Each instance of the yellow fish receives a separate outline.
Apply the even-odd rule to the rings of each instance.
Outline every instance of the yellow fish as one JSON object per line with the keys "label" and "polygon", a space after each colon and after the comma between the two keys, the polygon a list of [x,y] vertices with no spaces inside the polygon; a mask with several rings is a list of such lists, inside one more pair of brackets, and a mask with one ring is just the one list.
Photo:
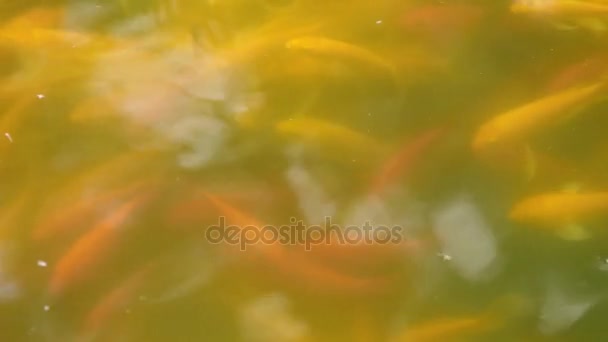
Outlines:
{"label": "yellow fish", "polygon": [[555,192],[541,194],[526,198],[515,204],[511,210],[509,216],[512,220],[519,223],[530,224],[542,227],[555,228],[563,228],[558,231],[558,235],[565,239],[572,240],[580,240],[588,238],[589,234],[579,224],[595,219],[604,217],[608,217],[608,192],[589,192],[585,193],[567,192]]}
{"label": "yellow fish", "polygon": [[605,90],[605,82],[598,82],[593,84],[581,87],[574,87],[539,99],[494,117],[480,127],[473,138],[472,147],[475,152],[483,152],[497,146],[511,145],[516,142],[520,143],[534,133],[558,120],[567,118],[575,114],[576,110],[591,103],[595,99]]}
{"label": "yellow fish", "polygon": [[349,156],[355,155],[376,156],[382,156],[386,150],[385,146],[363,133],[358,132],[347,127],[320,119],[309,117],[300,117],[298,118],[292,118],[281,121],[276,124],[276,130],[281,134],[288,137],[296,138],[310,145],[316,145],[324,150],[332,150],[340,154],[345,154]]}
{"label": "yellow fish", "polygon": [[462,317],[444,318],[434,320],[430,322],[426,322],[413,327],[397,338],[393,341],[414,342],[447,341],[455,335],[470,335],[485,332],[489,330],[484,326],[490,323],[482,317],[466,316]]}
{"label": "yellow fish", "polygon": [[49,28],[56,28],[61,26],[65,19],[65,9],[62,7],[35,7],[13,18],[12,18],[3,25],[4,28],[32,29],[34,27],[38,28],[42,27]]}
{"label": "yellow fish", "polygon": [[345,61],[357,63],[370,67],[388,72],[391,76],[395,74],[395,67],[382,57],[366,49],[353,44],[333,39],[320,36],[301,36],[287,41],[285,45],[287,49],[295,51],[302,51],[317,55],[340,59]]}
{"label": "yellow fish", "polygon": [[491,302],[486,309],[479,313],[456,316],[447,316],[435,318],[409,327],[403,332],[393,337],[391,341],[416,342],[425,342],[462,341],[481,340],[479,337],[505,328],[510,319],[527,316],[531,310],[530,301],[521,295],[513,293],[505,294]]}

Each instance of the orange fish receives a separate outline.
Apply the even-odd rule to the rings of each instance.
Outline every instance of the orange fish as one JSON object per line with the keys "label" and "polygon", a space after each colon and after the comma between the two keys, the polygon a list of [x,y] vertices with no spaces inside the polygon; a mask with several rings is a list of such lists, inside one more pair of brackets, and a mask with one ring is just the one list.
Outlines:
{"label": "orange fish", "polygon": [[289,285],[297,287],[300,290],[313,294],[343,295],[347,296],[352,295],[373,295],[384,294],[388,292],[392,289],[392,278],[384,276],[361,276],[339,271],[323,262],[314,259],[306,251],[302,250],[290,249],[285,258],[278,259],[274,259],[271,265],[272,269],[276,270],[279,276],[289,281]]}
{"label": "orange fish", "polygon": [[426,38],[432,38],[444,42],[453,42],[455,37],[460,34],[462,38],[466,37],[465,34],[475,28],[482,20],[484,13],[482,8],[478,6],[462,4],[445,4],[430,4],[417,6],[409,9],[399,18],[399,25],[405,29],[422,35]]}
{"label": "orange fish", "polygon": [[59,208],[53,206],[48,213],[43,214],[36,227],[32,232],[32,239],[37,240],[43,240],[52,238],[78,228],[87,223],[93,220],[99,215],[100,211],[110,210],[125,199],[131,197],[136,193],[151,186],[150,181],[142,181],[131,184],[124,188],[114,189],[99,192],[70,203],[65,203]]}
{"label": "orange fish", "polygon": [[[188,226],[206,224],[217,220],[217,208],[211,202],[207,195],[211,185],[185,184],[182,189],[178,189],[177,194],[177,198],[172,203],[166,214],[165,218],[168,225],[173,226]],[[217,194],[221,194],[222,201],[225,203],[229,202],[239,207],[243,207],[254,204],[256,208],[264,211],[271,211],[276,209],[277,200],[287,196],[282,190],[271,189],[265,186],[245,183],[234,183],[236,184],[222,185],[218,190],[213,192]]]}
{"label": "orange fish", "polygon": [[311,258],[328,264],[338,269],[343,269],[363,274],[370,272],[376,273],[388,265],[395,265],[404,261],[408,256],[412,256],[424,251],[432,244],[432,240],[425,238],[409,238],[401,237],[398,241],[394,240],[383,243],[376,241],[365,241],[363,238],[360,242],[345,241],[333,233],[326,243],[314,244],[307,253]]}
{"label": "orange fish", "polygon": [[[382,277],[358,277],[340,272],[319,262],[315,262],[311,257],[301,250],[281,245],[277,241],[273,244],[257,244],[252,246],[260,258],[259,261],[272,270],[283,280],[287,280],[289,284],[307,292],[318,293],[366,294],[381,293],[385,292],[390,285],[389,279]],[[263,226],[258,220],[233,207],[216,196],[207,194],[208,198],[226,218],[227,224],[243,227],[252,226],[261,230]]]}
{"label": "orange fish", "polygon": [[149,198],[149,194],[145,194],[148,196],[137,196],[126,202],[117,209],[109,213],[88,232],[76,241],[62,257],[57,262],[53,270],[49,283],[49,293],[52,295],[59,295],[65,292],[69,288],[93,275],[96,271],[97,266],[107,260],[108,254],[117,242],[128,219],[132,217],[134,210],[142,206]]}
{"label": "orange fish", "polygon": [[434,142],[445,134],[446,129],[442,127],[429,130],[423,132],[412,139],[405,142],[401,148],[397,152],[387,159],[381,167],[376,173],[372,179],[370,193],[374,195],[378,195],[385,191],[390,185],[394,183],[400,178],[406,178],[411,171],[413,166],[417,163],[426,149]]}
{"label": "orange fish", "polygon": [[550,92],[560,91],[584,82],[588,83],[597,80],[599,75],[606,74],[608,70],[608,63],[606,62],[607,54],[600,54],[594,56],[588,57],[581,61],[567,66],[556,74],[549,82],[547,86],[547,91]]}
{"label": "orange fish", "polygon": [[100,299],[86,316],[83,326],[83,330],[87,333],[92,333],[103,327],[114,315],[118,313],[130,303],[136,295],[136,291],[142,287],[151,269],[152,264],[149,264],[128,277],[120,284],[115,288]]}

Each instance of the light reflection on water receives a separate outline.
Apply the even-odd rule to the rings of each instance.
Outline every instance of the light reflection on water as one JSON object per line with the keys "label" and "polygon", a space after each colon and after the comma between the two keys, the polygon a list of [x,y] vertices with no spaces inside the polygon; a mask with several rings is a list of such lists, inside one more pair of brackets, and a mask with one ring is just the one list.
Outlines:
{"label": "light reflection on water", "polygon": [[[0,337],[13,341],[119,341],[195,339],[262,341],[348,341],[601,340],[603,336],[606,225],[608,214],[605,96],[605,16],[600,1],[582,0],[577,5],[593,3],[600,7],[563,8],[558,16],[537,2],[464,0],[453,3],[383,1],[379,2],[243,1],[127,1],[105,3],[68,1],[36,2],[1,7],[0,46],[0,185]],[[220,217],[254,235],[264,225],[282,226],[299,222],[327,231],[327,219],[344,231],[369,224],[374,235],[384,227],[398,227],[403,239],[391,244],[331,243],[310,246],[302,241],[247,245],[212,242],[209,233]]]}

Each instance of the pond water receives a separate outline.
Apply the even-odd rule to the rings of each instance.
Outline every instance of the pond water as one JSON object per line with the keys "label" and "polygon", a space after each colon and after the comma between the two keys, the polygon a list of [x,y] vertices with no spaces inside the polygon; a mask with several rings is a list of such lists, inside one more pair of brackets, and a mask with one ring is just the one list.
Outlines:
{"label": "pond water", "polygon": [[608,338],[604,323],[608,278],[608,140],[607,136],[608,0],[401,1],[213,0],[28,1],[0,4],[0,339],[9,341],[599,341]]}

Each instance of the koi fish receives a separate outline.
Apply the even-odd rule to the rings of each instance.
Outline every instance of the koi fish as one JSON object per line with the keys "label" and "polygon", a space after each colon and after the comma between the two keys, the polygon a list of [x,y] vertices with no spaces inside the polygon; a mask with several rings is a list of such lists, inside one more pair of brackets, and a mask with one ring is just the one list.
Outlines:
{"label": "koi fish", "polygon": [[334,295],[340,294],[345,296],[376,295],[387,293],[392,289],[392,282],[390,277],[378,275],[361,276],[352,274],[335,268],[323,261],[316,260],[304,250],[290,249],[285,253],[285,258],[277,259],[273,259],[273,263],[266,266],[275,271],[279,277],[279,281],[287,281],[285,285],[296,289],[300,291],[317,295],[321,294]]}
{"label": "koi fish", "polygon": [[608,11],[608,3],[596,0],[515,0],[510,7],[512,13],[516,14],[533,15],[543,16],[548,19],[555,19],[554,24],[559,29],[570,30],[577,27],[583,28],[593,32],[602,32],[607,30],[608,26],[605,21]]}
{"label": "koi fish", "polygon": [[104,296],[98,301],[85,317],[83,325],[83,332],[90,333],[97,331],[106,324],[111,319],[114,314],[118,313],[132,302],[133,298],[136,297],[136,291],[142,287],[151,269],[152,264],[148,264],[122,281],[119,285]]}
{"label": "koi fish", "polygon": [[449,317],[441,317],[416,325],[411,326],[401,334],[396,336],[392,341],[414,342],[468,340],[478,340],[472,336],[476,337],[499,329],[505,325],[506,317],[518,317],[523,315],[527,315],[530,310],[528,302],[525,298],[515,294],[507,294],[495,300],[484,310],[480,314]]}
{"label": "koi fish", "polygon": [[88,232],[76,241],[62,257],[58,260],[50,278],[48,290],[50,294],[55,296],[64,293],[67,289],[88,278],[95,272],[95,268],[107,258],[107,254],[116,243],[122,233],[122,229],[135,210],[140,207],[146,202],[148,196],[138,196],[128,201],[116,210],[110,213],[99,222]]}
{"label": "koi fish", "polygon": [[275,127],[278,132],[284,136],[297,138],[311,145],[316,145],[325,150],[332,150],[342,156],[346,156],[350,157],[363,154],[367,156],[374,156],[383,155],[386,150],[385,146],[365,134],[355,131],[345,126],[323,120],[310,117],[301,117],[299,118],[292,118],[278,122]]}
{"label": "koi fish", "polygon": [[400,16],[398,23],[401,28],[423,35],[424,38],[430,38],[436,41],[452,44],[459,41],[479,25],[483,17],[484,13],[483,9],[478,6],[459,4],[430,4],[417,6],[406,10],[404,14]]}
{"label": "koi fish", "polygon": [[[371,294],[384,293],[390,287],[390,281],[384,277],[360,277],[340,272],[321,263],[316,262],[301,251],[274,243],[276,244],[258,244],[249,247],[256,247],[261,262],[275,272],[281,280],[287,280],[289,286],[295,286],[301,290],[314,293]],[[261,230],[262,226],[258,220],[231,206],[216,196],[208,194],[209,199],[227,218],[228,224],[235,224],[242,227],[251,226],[257,227]]]}
{"label": "koi fish", "polygon": [[62,203],[61,207],[52,206],[48,213],[44,213],[36,227],[32,232],[31,237],[35,240],[45,240],[81,227],[83,223],[87,222],[98,215],[99,211],[110,210],[115,207],[116,203],[119,203],[125,199],[131,197],[140,191],[151,186],[150,181],[143,181],[131,184],[124,188],[112,189],[93,194],[79,199],[75,199],[72,203]]}
{"label": "koi fish", "polygon": [[511,6],[511,11],[514,13],[534,13],[554,15],[589,15],[608,14],[608,3],[600,1],[588,0],[515,0]]}
{"label": "koi fish", "polygon": [[580,240],[589,238],[589,233],[579,224],[595,219],[608,217],[608,192],[589,192],[585,193],[567,192],[556,192],[536,195],[524,199],[514,205],[511,210],[509,216],[512,220],[519,223],[535,225],[542,227],[554,228],[558,228],[558,235],[563,238],[569,240]]}
{"label": "koi fish", "polygon": [[[255,218],[236,208],[226,202],[218,196],[213,195],[207,192],[205,195],[210,202],[220,213],[226,217],[226,223],[230,225],[236,225],[242,229],[246,227],[253,227],[259,231],[263,229],[263,224]],[[257,244],[249,247],[254,249],[262,259],[279,259],[284,257],[285,251],[283,247],[278,244],[271,244],[263,245]]]}
{"label": "koi fish", "polygon": [[353,44],[333,39],[320,36],[301,36],[287,41],[285,45],[287,49],[294,51],[301,51],[325,57],[340,59],[344,61],[356,63],[387,72],[391,76],[395,74],[395,67],[390,63],[380,56],[366,49]]}
{"label": "koi fish", "polygon": [[53,194],[52,199],[45,203],[31,236],[34,240],[43,240],[58,234],[63,234],[78,228],[91,221],[91,217],[105,209],[113,207],[115,203],[143,189],[153,189],[158,183],[157,170],[152,171],[152,175],[141,178],[141,172],[150,161],[154,159],[155,153],[142,153],[129,151],[93,167],[89,170],[81,173],[76,179],[70,179],[69,183]]}
{"label": "koi fish", "polygon": [[[217,209],[212,206],[210,201],[207,196],[210,190],[210,185],[185,184],[185,186],[177,192],[177,199],[173,201],[166,214],[166,222],[171,226],[177,226],[199,224],[205,224],[217,220]],[[260,186],[255,184],[241,183],[235,183],[237,184],[223,185],[217,191],[213,191],[217,195],[221,195],[222,200],[227,203],[228,202],[240,207],[255,204],[256,208],[265,212],[275,210],[277,201],[283,200],[291,194],[284,193],[281,189],[277,190],[264,185]]]}
{"label": "koi fish", "polygon": [[366,272],[372,270],[376,271],[381,267],[401,262],[404,256],[415,254],[416,252],[425,248],[425,242],[417,239],[410,239],[398,242],[381,243],[375,242],[367,243],[351,244],[337,241],[333,238],[330,243],[313,245],[308,253],[312,258],[321,261],[339,269],[346,269]]}
{"label": "koi fish", "polygon": [[470,316],[443,318],[433,320],[429,322],[425,322],[420,325],[412,327],[406,330],[404,334],[393,340],[394,341],[412,342],[443,341],[453,339],[455,335],[462,337],[464,335],[468,336],[485,332],[489,330],[484,326],[489,323],[484,317]]}
{"label": "koi fish", "polygon": [[377,195],[381,193],[385,190],[399,178],[407,178],[414,164],[421,158],[422,154],[428,147],[445,133],[445,128],[434,128],[423,132],[412,139],[405,142],[401,148],[399,148],[395,154],[389,157],[372,178],[370,193]]}
{"label": "koi fish", "polygon": [[492,118],[477,130],[472,143],[472,147],[475,152],[485,152],[497,146],[502,146],[516,142],[521,142],[537,131],[551,124],[560,119],[564,119],[574,115],[574,111],[592,103],[605,89],[605,82],[599,82],[581,87],[574,87],[552,94],[506,112]]}
{"label": "koi fish", "polygon": [[604,53],[588,57],[581,61],[568,65],[557,73],[549,82],[546,88],[548,92],[555,92],[569,88],[577,84],[588,83],[594,82],[597,79],[598,75],[606,74],[608,71],[607,55]]}
{"label": "koi fish", "polygon": [[63,7],[35,7],[10,20],[3,25],[4,28],[13,28],[30,29],[33,27],[56,28],[62,24],[65,15]]}

